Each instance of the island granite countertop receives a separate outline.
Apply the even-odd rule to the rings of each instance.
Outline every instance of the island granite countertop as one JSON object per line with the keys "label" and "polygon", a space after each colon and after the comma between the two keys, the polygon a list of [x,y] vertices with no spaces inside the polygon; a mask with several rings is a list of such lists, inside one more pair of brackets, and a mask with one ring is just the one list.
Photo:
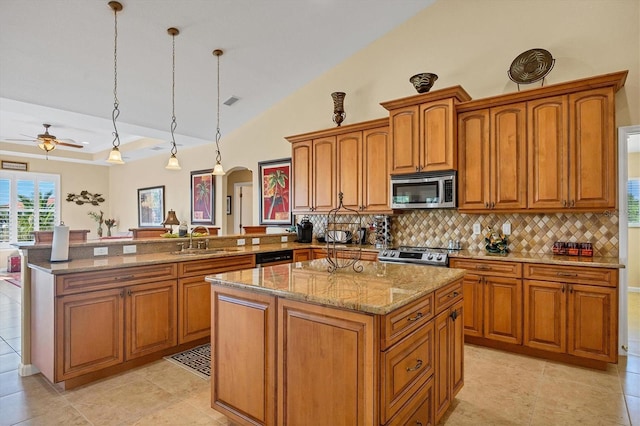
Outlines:
{"label": "island granite countertop", "polygon": [[329,264],[325,258],[317,260],[223,273],[207,276],[205,279],[213,284],[255,292],[265,293],[289,299],[314,303],[368,313],[385,315],[411,302],[429,294],[463,277],[466,270],[422,265],[401,264],[363,261],[359,262],[363,267],[362,272],[356,272],[351,268],[340,269],[333,273],[328,272]]}

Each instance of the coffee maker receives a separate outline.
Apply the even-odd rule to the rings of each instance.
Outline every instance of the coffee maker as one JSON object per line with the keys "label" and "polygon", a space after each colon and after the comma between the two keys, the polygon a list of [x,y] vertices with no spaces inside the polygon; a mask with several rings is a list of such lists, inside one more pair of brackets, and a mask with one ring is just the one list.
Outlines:
{"label": "coffee maker", "polygon": [[297,242],[304,243],[311,243],[313,235],[313,225],[307,216],[302,218],[301,222],[297,224]]}

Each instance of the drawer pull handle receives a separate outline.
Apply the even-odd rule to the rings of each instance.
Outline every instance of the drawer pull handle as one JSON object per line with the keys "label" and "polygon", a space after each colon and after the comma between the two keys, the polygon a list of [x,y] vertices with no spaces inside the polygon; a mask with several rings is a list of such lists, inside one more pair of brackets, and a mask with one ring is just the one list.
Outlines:
{"label": "drawer pull handle", "polygon": [[577,273],[559,272],[557,272],[557,276],[562,277],[577,277],[578,275]]}
{"label": "drawer pull handle", "polygon": [[407,321],[412,322],[416,321],[422,318],[423,316],[424,315],[420,312],[418,312],[415,317],[411,317],[407,318]]}
{"label": "drawer pull handle", "polygon": [[477,265],[476,268],[478,270],[491,270],[491,267],[487,265]]}
{"label": "drawer pull handle", "polygon": [[417,363],[414,367],[407,367],[406,370],[408,372],[415,371],[421,368],[423,364],[423,361],[419,359],[418,358]]}
{"label": "drawer pull handle", "polygon": [[423,426],[422,422],[418,421],[416,421],[416,426]]}
{"label": "drawer pull handle", "polygon": [[121,280],[126,280],[135,278],[135,275],[127,275],[125,276],[119,276],[115,277],[115,279],[116,281]]}
{"label": "drawer pull handle", "polygon": [[447,297],[450,298],[454,298],[460,295],[459,294],[459,293],[455,291],[454,292],[448,295]]}

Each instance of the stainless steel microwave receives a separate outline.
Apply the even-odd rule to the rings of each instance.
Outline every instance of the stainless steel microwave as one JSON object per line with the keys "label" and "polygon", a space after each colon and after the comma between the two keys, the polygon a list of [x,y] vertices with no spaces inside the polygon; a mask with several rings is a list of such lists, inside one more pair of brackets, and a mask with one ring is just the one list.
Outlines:
{"label": "stainless steel microwave", "polygon": [[390,181],[391,207],[394,209],[420,209],[453,208],[457,207],[456,180],[456,171],[449,171],[420,173],[404,175],[392,175]]}

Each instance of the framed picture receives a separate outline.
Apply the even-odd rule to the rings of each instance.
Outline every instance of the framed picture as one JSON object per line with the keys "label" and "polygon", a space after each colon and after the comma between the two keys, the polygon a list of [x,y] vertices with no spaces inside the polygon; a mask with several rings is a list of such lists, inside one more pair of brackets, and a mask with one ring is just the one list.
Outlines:
{"label": "framed picture", "polygon": [[291,157],[282,159],[260,162],[258,163],[260,188],[259,203],[259,212],[260,216],[259,223],[262,225],[290,225],[292,220],[290,190],[291,186]]}
{"label": "framed picture", "polygon": [[200,224],[215,225],[215,212],[214,208],[215,192],[215,178],[212,174],[213,169],[206,169],[208,170],[191,171],[191,224]]}
{"label": "framed picture", "polygon": [[24,162],[6,161],[2,160],[4,161],[1,161],[1,168],[9,170],[26,171],[28,170],[28,163]]}
{"label": "framed picture", "polygon": [[165,217],[164,204],[164,186],[158,186],[156,187],[142,188],[138,190],[138,223],[139,227],[161,227]]}
{"label": "framed picture", "polygon": [[226,213],[227,215],[231,215],[232,213],[232,198],[231,196],[227,196],[226,199]]}

